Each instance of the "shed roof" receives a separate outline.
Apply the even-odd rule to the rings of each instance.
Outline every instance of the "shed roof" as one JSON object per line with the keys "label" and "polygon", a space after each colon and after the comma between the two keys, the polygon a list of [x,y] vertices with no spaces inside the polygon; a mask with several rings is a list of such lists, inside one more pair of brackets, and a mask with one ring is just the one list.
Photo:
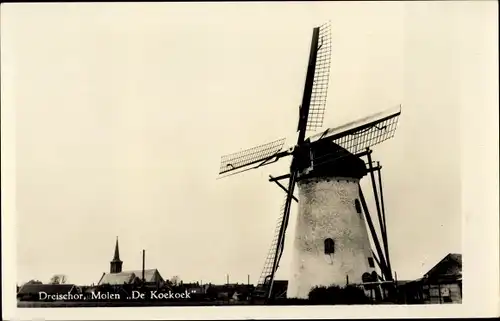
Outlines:
{"label": "shed roof", "polygon": [[105,274],[102,278],[99,283],[99,285],[105,284],[114,285],[128,284],[132,283],[137,276],[132,272],[122,272],[118,273],[111,273]]}
{"label": "shed roof", "polygon": [[[152,282],[163,281],[163,279],[158,270],[156,269],[146,269],[144,270],[145,274],[145,282]],[[134,270],[130,271],[127,271],[133,273],[140,279],[142,279],[142,270]]]}
{"label": "shed roof", "polygon": [[[104,284],[116,285],[123,284],[128,284],[133,282],[135,278],[142,279],[142,270],[132,270],[128,271],[123,271],[119,273],[109,273],[105,274],[101,280],[100,279],[99,285]],[[163,281],[163,279],[159,273],[157,269],[147,269],[144,271],[145,277],[145,282],[154,282],[154,283]]]}
{"label": "shed roof", "polygon": [[75,286],[74,284],[25,284],[19,289],[18,294],[32,294],[42,292],[44,292],[48,294],[52,294],[67,293],[71,291],[72,291]]}
{"label": "shed roof", "polygon": [[462,272],[462,255],[455,253],[451,253],[446,256],[425,274],[424,277],[429,278],[433,278],[447,276],[453,276],[460,277]]}

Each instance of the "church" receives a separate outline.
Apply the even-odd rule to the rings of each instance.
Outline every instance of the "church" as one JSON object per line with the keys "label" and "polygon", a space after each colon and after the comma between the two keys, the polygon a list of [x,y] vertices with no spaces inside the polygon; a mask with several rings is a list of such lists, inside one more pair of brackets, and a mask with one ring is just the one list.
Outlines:
{"label": "church", "polygon": [[145,269],[143,261],[143,270],[134,270],[122,271],[123,261],[120,260],[118,238],[117,236],[114,254],[112,261],[110,263],[110,273],[104,273],[98,283],[98,285],[112,285],[135,284],[144,284],[149,286],[162,287],[165,281],[164,280],[157,269]]}

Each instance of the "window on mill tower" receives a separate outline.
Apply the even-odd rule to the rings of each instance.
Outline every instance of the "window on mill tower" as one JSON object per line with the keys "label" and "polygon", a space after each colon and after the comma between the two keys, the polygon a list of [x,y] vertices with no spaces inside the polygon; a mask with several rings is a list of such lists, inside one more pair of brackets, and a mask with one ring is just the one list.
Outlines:
{"label": "window on mill tower", "polygon": [[355,208],[357,212],[357,213],[361,214],[362,212],[360,201],[357,198],[354,203],[355,203]]}
{"label": "window on mill tower", "polygon": [[324,242],[324,253],[327,255],[333,254],[335,249],[334,248],[335,246],[334,241],[330,238],[326,238]]}

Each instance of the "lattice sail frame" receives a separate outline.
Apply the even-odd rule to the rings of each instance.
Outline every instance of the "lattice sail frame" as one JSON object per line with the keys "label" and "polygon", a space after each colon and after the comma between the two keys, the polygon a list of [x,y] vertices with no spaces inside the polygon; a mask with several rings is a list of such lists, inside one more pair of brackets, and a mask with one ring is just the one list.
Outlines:
{"label": "lattice sail frame", "polygon": [[[319,42],[316,56],[316,60],[313,84],[306,127],[306,131],[314,131],[323,126],[324,115],[326,104],[330,74],[331,62],[331,47],[332,43],[331,36],[331,23],[327,22],[319,27]],[[283,150],[287,138],[282,138],[272,142],[231,154],[223,156],[221,159],[219,175],[227,174],[260,162],[266,163],[267,160],[271,160]]]}
{"label": "lattice sail frame", "polygon": [[279,152],[283,150],[284,145],[286,141],[286,138],[282,138],[274,141],[251,148],[247,149],[234,153],[223,156],[221,159],[219,175],[220,175],[255,164],[269,160],[276,156]]}
{"label": "lattice sail frame", "polygon": [[276,222],[275,228],[272,241],[270,246],[258,281],[258,287],[267,286],[266,279],[271,276],[277,248],[278,247],[280,230],[282,225],[286,202],[287,197],[285,195],[283,203],[280,210],[280,213]]}
{"label": "lattice sail frame", "polygon": [[[376,145],[393,137],[397,128],[399,117],[401,113],[401,105],[399,107],[380,112],[336,128],[329,129],[307,139],[312,143],[325,139],[333,141],[336,144],[342,147],[351,153],[356,154],[364,150],[369,147]],[[320,157],[313,160],[319,166]],[[327,157],[329,155],[325,155],[320,158]]]}
{"label": "lattice sail frame", "polygon": [[331,62],[331,47],[332,43],[331,34],[331,26],[330,22],[328,22],[319,27],[319,43],[316,58],[316,64],[309,110],[306,128],[307,131],[314,131],[323,126],[324,115],[326,104],[330,76]]}
{"label": "lattice sail frame", "polygon": [[399,116],[395,116],[395,117],[382,121],[368,128],[354,132],[333,140],[334,143],[344,148],[353,154],[359,153],[361,151],[373,146],[381,143],[393,137],[397,126]]}

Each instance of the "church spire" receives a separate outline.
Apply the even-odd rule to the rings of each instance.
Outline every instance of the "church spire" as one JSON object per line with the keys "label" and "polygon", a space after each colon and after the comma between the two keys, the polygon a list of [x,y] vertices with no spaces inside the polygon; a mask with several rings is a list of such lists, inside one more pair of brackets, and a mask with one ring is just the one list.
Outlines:
{"label": "church spire", "polygon": [[117,236],[116,241],[114,255],[113,259],[110,263],[110,273],[120,273],[122,270],[122,266],[123,262],[120,260],[119,253],[118,237]]}
{"label": "church spire", "polygon": [[114,253],[113,261],[120,261],[119,252],[118,235],[116,238],[115,252]]}

